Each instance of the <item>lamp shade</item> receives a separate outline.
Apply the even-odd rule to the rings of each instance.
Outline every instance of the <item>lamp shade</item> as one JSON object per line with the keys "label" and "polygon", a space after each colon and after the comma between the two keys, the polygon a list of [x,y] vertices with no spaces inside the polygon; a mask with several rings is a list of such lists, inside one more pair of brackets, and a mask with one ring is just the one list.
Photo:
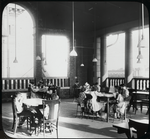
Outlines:
{"label": "lamp shade", "polygon": [[137,63],[141,63],[141,61],[142,60],[138,59]]}
{"label": "lamp shade", "polygon": [[14,63],[18,63],[16,56],[13,62]]}
{"label": "lamp shade", "polygon": [[77,56],[77,54],[75,50],[74,51],[74,47],[73,50],[70,52],[70,56]]}
{"label": "lamp shade", "polygon": [[138,47],[141,48],[146,48],[147,47],[145,38],[143,36],[142,38],[138,44]]}
{"label": "lamp shade", "polygon": [[36,60],[41,60],[41,58],[42,57],[38,56],[37,55]]}
{"label": "lamp shade", "polygon": [[83,63],[79,66],[83,67],[85,65]]}
{"label": "lamp shade", "polygon": [[93,62],[97,62],[98,61],[97,58],[95,58],[91,61]]}
{"label": "lamp shade", "polygon": [[137,59],[143,59],[142,53],[141,55],[139,52],[139,56],[138,54]]}

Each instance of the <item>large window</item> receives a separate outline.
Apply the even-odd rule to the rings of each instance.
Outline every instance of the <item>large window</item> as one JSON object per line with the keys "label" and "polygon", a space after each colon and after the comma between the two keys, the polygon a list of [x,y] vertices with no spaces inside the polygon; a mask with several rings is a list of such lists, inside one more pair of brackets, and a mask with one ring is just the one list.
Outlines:
{"label": "large window", "polygon": [[[125,33],[121,33],[119,34],[114,35],[110,34],[106,39],[107,49],[107,60],[108,76],[113,77],[124,77],[125,63]],[[132,39],[131,47],[133,48],[132,50],[133,74],[134,77],[149,77],[149,27],[146,27],[144,30],[144,36],[145,40],[146,48],[141,48],[141,53],[143,57],[140,61],[140,63],[136,62],[138,61],[137,57],[139,53],[139,48],[137,47],[140,40],[142,31],[141,29],[133,30],[132,32],[132,36],[131,41]]]}
{"label": "large window", "polygon": [[67,77],[68,67],[68,63],[69,45],[69,40],[66,36],[56,35],[43,35],[42,38],[42,46],[43,62],[43,73],[45,76],[46,77]]}
{"label": "large window", "polygon": [[132,33],[132,37],[133,53],[133,62],[134,76],[137,77],[149,77],[149,27],[146,27],[144,30],[144,36],[145,40],[146,48],[141,48],[141,53],[143,57],[140,61],[142,62],[138,63],[137,64],[138,59],[137,61],[137,57],[139,53],[139,48],[137,47],[140,40],[142,31],[141,29],[137,30],[133,30]]}
{"label": "large window", "polygon": [[113,76],[118,77],[116,76],[122,77],[124,76],[125,62],[125,33],[121,33],[117,34],[111,34],[106,37],[107,54],[107,64],[108,72],[108,76]]}
{"label": "large window", "polygon": [[[33,22],[30,15],[29,14],[24,8],[18,5],[14,4],[8,4],[5,8],[3,12],[2,23],[2,77],[8,77],[6,78],[13,77],[33,77]],[[16,61],[14,61],[15,59],[16,57]]]}

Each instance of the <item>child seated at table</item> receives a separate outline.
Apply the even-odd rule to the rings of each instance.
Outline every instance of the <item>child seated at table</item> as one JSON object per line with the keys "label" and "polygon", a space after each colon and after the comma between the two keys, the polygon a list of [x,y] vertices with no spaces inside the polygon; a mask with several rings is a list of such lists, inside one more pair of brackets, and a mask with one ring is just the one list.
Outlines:
{"label": "child seated at table", "polygon": [[79,98],[77,100],[80,105],[82,112],[84,112],[85,108],[84,110],[85,106],[85,101],[86,95],[84,91],[85,91],[85,88],[83,87],[81,87],[81,90],[79,94]]}
{"label": "child seated at table", "polygon": [[119,93],[116,100],[116,104],[115,104],[113,109],[114,113],[114,117],[116,118],[120,118],[121,115],[123,115],[126,107],[126,104],[124,100],[124,96],[122,88],[119,88]]}
{"label": "child seated at table", "polygon": [[[15,104],[17,111],[18,114],[25,115],[31,115],[31,121],[32,125],[30,126],[36,126],[36,125],[35,121],[33,117],[39,118],[38,119],[39,123],[38,124],[42,123],[41,122],[41,118],[42,120],[43,116],[41,112],[38,108],[38,107],[35,108],[27,106],[23,103],[23,98],[21,93],[19,93],[21,92],[17,93],[15,98],[14,99]],[[20,122],[19,125],[19,126],[23,125],[24,121],[25,121],[25,117],[23,117]]]}
{"label": "child seated at table", "polygon": [[[102,118],[104,118],[99,115],[99,114],[104,107],[105,104],[102,102],[98,102],[97,99],[98,95],[100,97],[104,96],[103,93],[97,91],[97,89],[94,85],[91,90],[92,91],[84,92],[89,94],[93,97],[90,99],[90,103],[91,104],[90,108],[92,111],[92,112],[96,113],[97,116]],[[87,105],[88,105],[89,105],[88,102]],[[89,107],[89,106],[86,106],[88,107]]]}
{"label": "child seated at table", "polygon": [[56,92],[52,93],[51,98],[52,96],[52,100],[58,100],[59,98],[59,96],[57,94],[57,90],[54,91]]}

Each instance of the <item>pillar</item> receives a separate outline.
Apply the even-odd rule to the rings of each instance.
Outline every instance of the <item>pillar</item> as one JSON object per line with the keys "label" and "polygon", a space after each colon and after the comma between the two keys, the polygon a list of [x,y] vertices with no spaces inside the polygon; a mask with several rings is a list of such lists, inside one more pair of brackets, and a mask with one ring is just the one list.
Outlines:
{"label": "pillar", "polygon": [[125,37],[126,35],[125,42],[125,85],[129,87],[132,87],[133,71],[133,52],[132,39],[131,41],[132,37],[132,33],[131,30],[126,30],[125,33],[126,33]]}
{"label": "pillar", "polygon": [[100,66],[101,68],[100,63],[100,59],[101,61],[100,54],[100,38],[101,37],[97,38],[96,43],[96,55],[98,62],[97,60],[96,67],[96,81],[94,82],[98,82],[99,86],[101,84],[100,81]]}
{"label": "pillar", "polygon": [[[34,48],[35,52],[34,56],[35,54],[34,59],[34,74],[35,84],[37,84],[42,78],[42,48],[41,43],[42,45],[41,41],[42,41],[39,29],[37,28],[35,28],[35,36],[34,34],[35,38],[34,40],[35,42],[35,50]],[[40,56],[41,60],[36,60],[37,55],[38,56]]]}
{"label": "pillar", "polygon": [[[78,81],[77,72],[77,62],[76,61],[78,60],[76,60],[78,56],[77,57],[75,56],[70,56],[70,59],[69,57],[70,62],[69,67],[70,65],[69,69],[70,79],[70,92],[71,94],[69,95],[73,96],[73,88],[72,88],[74,84],[76,81],[77,79]],[[70,50],[69,55],[70,55],[70,51],[71,52],[73,48],[72,43],[70,43]],[[76,40],[74,45],[76,46]],[[75,49],[77,53],[78,54],[77,50]]]}
{"label": "pillar", "polygon": [[101,47],[100,45],[101,53],[100,51],[101,57],[101,61],[100,59],[101,63],[101,68],[100,66],[101,72],[101,78],[100,79],[102,87],[103,86],[107,86],[108,71],[107,70],[107,54],[106,41],[106,37],[104,34],[101,38]]}

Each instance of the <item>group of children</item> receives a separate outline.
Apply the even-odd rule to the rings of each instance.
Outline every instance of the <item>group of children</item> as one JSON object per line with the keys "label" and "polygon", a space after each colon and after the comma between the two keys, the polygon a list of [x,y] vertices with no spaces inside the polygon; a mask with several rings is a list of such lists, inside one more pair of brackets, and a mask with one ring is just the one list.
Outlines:
{"label": "group of children", "polygon": [[[99,117],[106,119],[107,115],[107,103],[103,101],[98,101],[97,97],[101,99],[104,95],[105,97],[105,92],[101,92],[101,88],[96,82],[95,84],[91,86],[86,82],[85,85],[81,86],[81,87],[78,99],[77,99],[79,104],[80,104],[83,114],[86,112],[89,113],[94,113]],[[109,105],[113,110],[115,118],[120,118],[121,115],[123,115],[126,107],[126,101],[130,96],[129,97],[129,92],[127,88],[123,85],[119,85],[121,86],[115,86],[114,88],[113,97],[110,102]]]}
{"label": "group of children", "polygon": [[48,84],[48,87],[45,87],[43,83],[39,82],[37,87],[31,84],[30,84],[29,88],[31,89],[29,89],[31,93],[31,98],[45,98],[49,100],[55,100],[59,99],[58,92],[57,91],[57,87],[51,83]]}
{"label": "group of children", "polygon": [[[41,123],[41,119],[43,118],[43,115],[40,110],[40,107],[36,107],[28,106],[23,103],[23,99],[24,99],[22,95],[23,94],[19,92],[18,94],[17,92],[14,98],[14,101],[16,108],[18,114],[21,115],[30,115],[31,117],[31,126],[36,126],[40,124]],[[51,83],[48,88],[47,93],[49,95],[48,99],[51,100],[58,100],[59,98],[58,94],[57,96],[57,91],[53,84]],[[36,89],[34,85],[30,84],[30,90],[32,93],[30,97],[31,98],[36,98],[40,97],[35,94],[39,91],[40,91],[41,85],[43,84],[39,85]],[[44,116],[47,117],[48,115],[49,110],[47,106],[44,110],[45,111],[45,115]],[[23,117],[20,121],[19,126],[20,126],[24,123],[25,119],[25,117]],[[38,123],[35,123],[35,118],[39,119],[38,120]],[[42,106],[41,108],[43,108]],[[52,88],[54,89],[51,89]]]}

